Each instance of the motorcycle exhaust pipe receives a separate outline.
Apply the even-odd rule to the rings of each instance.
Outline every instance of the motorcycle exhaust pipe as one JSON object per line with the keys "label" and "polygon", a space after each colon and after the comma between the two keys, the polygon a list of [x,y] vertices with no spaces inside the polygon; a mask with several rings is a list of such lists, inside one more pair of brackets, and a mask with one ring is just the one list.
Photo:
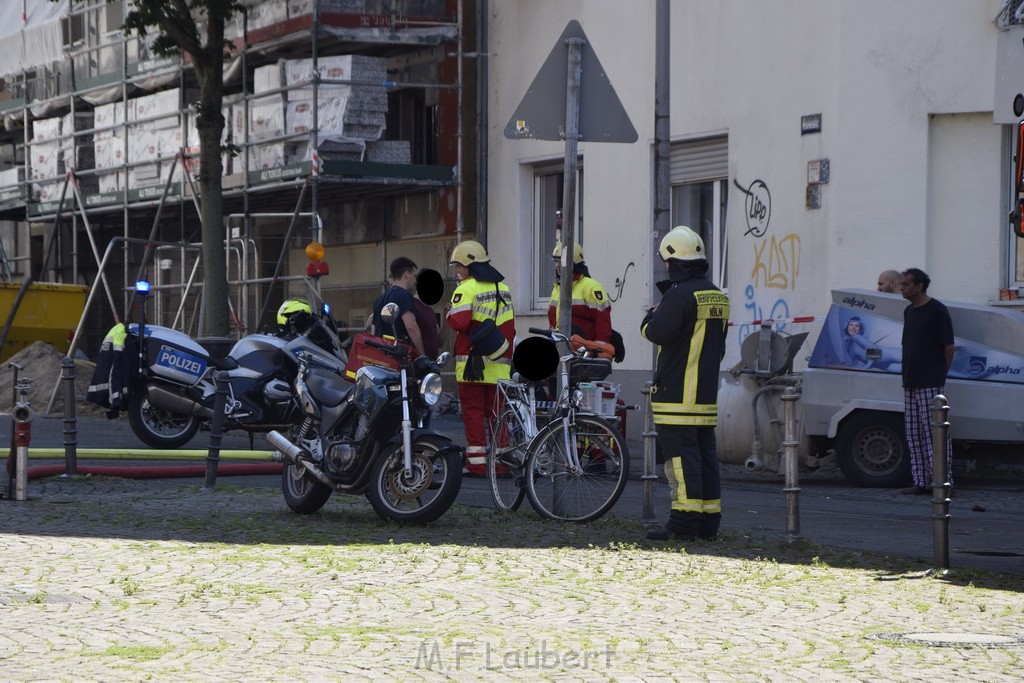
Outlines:
{"label": "motorcycle exhaust pipe", "polygon": [[283,454],[289,462],[296,463],[302,461],[303,450],[290,442],[284,435],[277,431],[273,430],[265,434],[265,438],[275,449]]}
{"label": "motorcycle exhaust pipe", "polygon": [[344,489],[329,479],[326,474],[322,471],[312,462],[303,456],[305,452],[290,441],[278,431],[270,431],[265,436],[266,440],[290,462],[294,464],[299,464],[306,468],[316,479],[333,490],[342,490]]}
{"label": "motorcycle exhaust pipe", "polygon": [[157,408],[178,414],[195,415],[205,419],[212,419],[213,411],[190,399],[157,386],[150,385],[147,389],[147,399],[151,405]]}

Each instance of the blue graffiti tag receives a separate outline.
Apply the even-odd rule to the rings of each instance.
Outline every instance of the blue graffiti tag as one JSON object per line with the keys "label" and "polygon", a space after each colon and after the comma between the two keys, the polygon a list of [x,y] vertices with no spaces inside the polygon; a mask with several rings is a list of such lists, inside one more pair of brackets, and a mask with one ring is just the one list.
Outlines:
{"label": "blue graffiti tag", "polygon": [[[767,315],[764,308],[756,301],[756,290],[752,284],[748,284],[745,289],[745,301],[743,307],[748,313],[750,320],[783,319],[790,317],[788,302],[782,298],[777,299],[771,306]],[[760,331],[760,326],[746,323],[739,326],[738,338],[740,345],[751,334]],[[776,332],[785,332],[788,323],[780,323],[773,326]]]}

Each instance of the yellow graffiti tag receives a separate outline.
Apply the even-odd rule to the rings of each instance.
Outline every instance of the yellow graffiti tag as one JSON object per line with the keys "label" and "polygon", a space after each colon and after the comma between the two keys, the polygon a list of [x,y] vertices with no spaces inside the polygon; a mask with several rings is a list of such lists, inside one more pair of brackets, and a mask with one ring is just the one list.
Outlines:
{"label": "yellow graffiti tag", "polygon": [[797,278],[799,274],[801,249],[801,238],[796,233],[791,233],[778,240],[774,237],[762,239],[754,245],[754,265],[750,277],[755,287],[762,285],[771,288],[795,290]]}

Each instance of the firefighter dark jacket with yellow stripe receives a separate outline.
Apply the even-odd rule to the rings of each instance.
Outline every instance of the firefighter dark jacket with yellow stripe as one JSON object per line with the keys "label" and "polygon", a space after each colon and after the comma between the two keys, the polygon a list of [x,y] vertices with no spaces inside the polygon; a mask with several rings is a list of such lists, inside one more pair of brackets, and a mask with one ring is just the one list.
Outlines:
{"label": "firefighter dark jacket with yellow stripe", "polygon": [[[88,387],[87,400],[108,409],[108,417],[114,417],[127,407],[128,399],[127,389],[129,370],[129,364],[125,349],[128,337],[126,327],[123,323],[118,323],[108,333],[102,343],[93,376]],[[136,345],[132,344],[130,349],[134,352]]]}
{"label": "firefighter dark jacket with yellow stripe", "polygon": [[670,262],[671,285],[664,293],[659,305],[647,314],[641,324],[641,335],[659,347],[651,397],[652,413],[656,424],[688,427],[715,426],[717,422],[717,399],[720,365],[724,356],[729,308],[728,297],[706,278],[706,263]]}

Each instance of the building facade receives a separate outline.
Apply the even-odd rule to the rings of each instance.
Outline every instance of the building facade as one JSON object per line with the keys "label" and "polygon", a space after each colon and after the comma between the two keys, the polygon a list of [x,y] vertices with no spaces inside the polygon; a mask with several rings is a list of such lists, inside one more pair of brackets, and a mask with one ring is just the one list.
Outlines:
{"label": "building facade", "polygon": [[[998,57],[1001,41],[1013,47],[1015,2],[998,1],[820,2],[805,0],[766,2],[671,2],[669,58],[671,225],[686,224],[702,233],[709,252],[712,276],[731,296],[733,325],[723,370],[740,361],[741,342],[760,328],[753,321],[813,316],[816,322],[775,325],[781,333],[811,333],[794,366],[805,365],[835,287],[875,288],[877,274],[889,268],[923,267],[933,278],[932,293],[939,298],[1000,305],[1000,291],[1021,286],[1024,276],[1008,221],[1013,115],[1007,95],[997,106],[997,92],[1024,92],[1024,77]],[[591,273],[605,284],[613,301],[613,324],[626,338],[627,358],[614,375],[636,392],[651,372],[652,352],[637,330],[645,309],[658,301],[654,283],[665,275],[655,255],[661,235],[652,227],[655,201],[655,38],[659,2],[489,0],[488,248],[510,276],[521,335],[528,326],[543,324],[550,283],[555,210],[561,206],[563,142],[506,139],[503,129],[569,21],[578,21],[639,135],[636,144],[578,141],[580,235]]]}

